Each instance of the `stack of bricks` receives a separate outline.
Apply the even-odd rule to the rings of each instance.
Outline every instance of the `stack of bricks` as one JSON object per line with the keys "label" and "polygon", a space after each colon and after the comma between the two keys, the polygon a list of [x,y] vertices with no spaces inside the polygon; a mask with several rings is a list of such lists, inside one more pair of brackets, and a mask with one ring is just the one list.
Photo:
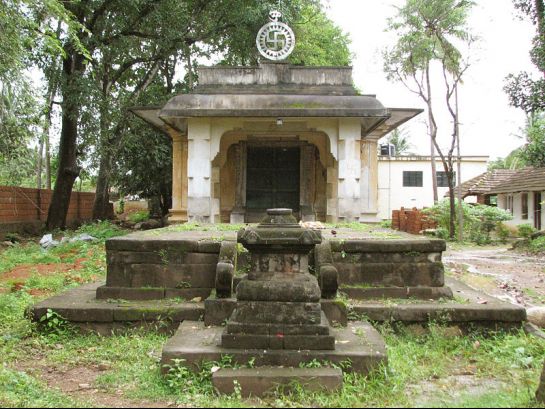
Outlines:
{"label": "stack of bricks", "polygon": [[420,210],[416,208],[410,209],[400,208],[402,209],[392,211],[392,228],[396,230],[407,232],[413,234],[420,234],[425,230],[430,229],[434,229],[437,227],[437,223],[429,218],[429,217]]}
{"label": "stack of bricks", "polygon": [[[51,190],[42,189],[24,188],[12,186],[0,186],[0,223],[25,222],[44,221],[47,219],[47,215],[51,200],[52,194]],[[67,218],[67,222],[92,220],[92,211],[95,194],[88,192],[72,192]]]}

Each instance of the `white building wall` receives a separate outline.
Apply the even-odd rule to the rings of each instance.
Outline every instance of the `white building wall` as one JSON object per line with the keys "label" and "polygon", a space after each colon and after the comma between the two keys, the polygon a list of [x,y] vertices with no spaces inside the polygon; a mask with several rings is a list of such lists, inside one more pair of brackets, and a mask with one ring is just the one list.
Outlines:
{"label": "white building wall", "polygon": [[[407,156],[400,157],[379,157],[378,171],[379,201],[379,219],[390,219],[392,210],[397,210],[402,207],[409,208],[421,208],[433,206],[433,188],[431,170],[431,161],[429,157]],[[463,157],[462,162],[462,182],[469,180],[487,171],[488,157]],[[423,187],[403,187],[403,171],[423,171]],[[440,201],[448,191],[448,187],[439,187],[438,192]],[[444,171],[441,161],[437,160],[437,171]]]}
{"label": "white building wall", "polygon": [[[535,205],[534,200],[535,196],[534,192],[528,192],[528,218],[523,220],[522,213],[522,193],[514,193],[510,195],[513,197],[513,207],[512,211],[513,219],[504,223],[510,226],[515,227],[521,224],[529,224],[535,227]],[[498,207],[502,209],[511,211],[508,205],[508,200],[509,194],[498,194]],[[541,207],[541,223],[542,229],[545,225],[545,206],[542,202]],[[545,200],[545,191],[541,193],[542,200]]]}

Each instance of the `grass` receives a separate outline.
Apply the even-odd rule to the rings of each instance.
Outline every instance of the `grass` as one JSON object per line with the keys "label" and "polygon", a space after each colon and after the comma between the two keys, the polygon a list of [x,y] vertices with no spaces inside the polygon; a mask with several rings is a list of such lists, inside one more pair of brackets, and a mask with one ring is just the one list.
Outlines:
{"label": "grass", "polygon": [[[347,374],[341,391],[330,394],[309,392],[297,387],[290,393],[277,393],[263,400],[243,400],[239,395],[216,397],[211,384],[212,366],[231,366],[228,357],[219,363],[207,363],[197,375],[184,370],[183,366],[175,366],[167,378],[160,374],[159,356],[167,336],[156,333],[134,330],[125,335],[106,337],[76,334],[69,326],[59,325],[40,331],[24,317],[25,308],[41,298],[27,294],[29,289],[49,287],[54,294],[104,273],[104,237],[124,233],[114,228],[104,225],[84,227],[100,239],[96,242],[65,244],[45,253],[31,244],[18,246],[19,253],[9,249],[0,254],[1,271],[7,271],[12,265],[75,260],[81,256],[85,258],[81,269],[70,273],[79,279],[66,279],[66,272],[55,273],[46,278],[34,277],[19,291],[0,295],[0,405],[10,407],[75,407],[90,406],[89,397],[95,395],[64,392],[53,387],[45,381],[55,373],[61,383],[69,370],[84,368],[94,373],[93,379],[85,379],[112,405],[119,405],[120,400],[167,403],[171,402],[186,406],[229,407],[273,406],[286,407],[438,406],[443,407],[536,407],[533,397],[545,355],[545,342],[521,332],[484,334],[475,332],[467,336],[452,337],[440,325],[432,324],[426,334],[415,334],[405,327],[387,324],[378,327],[388,346],[389,364],[365,376]],[[456,384],[459,374],[470,369],[476,384],[483,386],[479,391],[466,392],[465,386]],[[107,369],[100,371],[95,369],[99,364]],[[346,302],[345,298],[339,297],[338,302]]]}

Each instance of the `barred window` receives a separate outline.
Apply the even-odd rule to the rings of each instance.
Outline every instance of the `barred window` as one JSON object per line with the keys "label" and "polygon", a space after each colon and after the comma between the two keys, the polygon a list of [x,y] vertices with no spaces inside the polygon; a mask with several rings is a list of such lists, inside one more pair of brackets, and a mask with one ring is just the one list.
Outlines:
{"label": "barred window", "polygon": [[522,214],[522,219],[524,220],[528,220],[528,213],[529,215],[528,208],[528,193],[523,193],[521,194]]}
{"label": "barred window", "polygon": [[[447,172],[442,171],[438,171],[437,174],[437,186],[440,187],[449,187],[448,183]],[[456,180],[456,172],[453,172],[453,178],[455,182]],[[454,184],[456,185],[456,181]]]}
{"label": "barred window", "polygon": [[404,171],[403,174],[403,186],[406,187],[422,187],[423,185],[423,172],[421,171]]}

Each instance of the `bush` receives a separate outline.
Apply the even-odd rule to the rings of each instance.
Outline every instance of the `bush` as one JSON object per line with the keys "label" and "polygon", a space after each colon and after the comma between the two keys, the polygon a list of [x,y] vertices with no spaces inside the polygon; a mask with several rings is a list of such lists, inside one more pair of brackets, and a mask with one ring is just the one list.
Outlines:
{"label": "bush", "polygon": [[130,213],[127,217],[128,220],[135,223],[139,223],[145,221],[149,219],[149,211],[145,210],[141,210],[136,212]]}
{"label": "bush", "polygon": [[383,220],[380,224],[381,227],[384,228],[391,228],[392,226],[392,220]]}
{"label": "bush", "polygon": [[[462,202],[463,213],[464,217],[464,235],[474,242],[480,245],[490,243],[491,241],[491,232],[498,228],[500,222],[511,220],[513,216],[508,212],[496,207],[481,205],[472,205]],[[438,223],[438,227],[448,232],[450,221],[450,204],[447,198],[434,206],[423,210],[430,218]],[[454,223],[457,230],[458,224]],[[456,230],[456,238],[458,232]]]}
{"label": "bush", "polygon": [[517,228],[519,237],[526,238],[530,238],[531,235],[537,231],[531,224],[521,224],[517,226]]}
{"label": "bush", "polygon": [[508,238],[510,235],[510,229],[504,224],[505,223],[499,222],[496,228],[496,232],[499,238],[502,243],[506,243]]}
{"label": "bush", "polygon": [[542,236],[529,242],[529,247],[530,251],[534,253],[545,253],[545,236]]}

